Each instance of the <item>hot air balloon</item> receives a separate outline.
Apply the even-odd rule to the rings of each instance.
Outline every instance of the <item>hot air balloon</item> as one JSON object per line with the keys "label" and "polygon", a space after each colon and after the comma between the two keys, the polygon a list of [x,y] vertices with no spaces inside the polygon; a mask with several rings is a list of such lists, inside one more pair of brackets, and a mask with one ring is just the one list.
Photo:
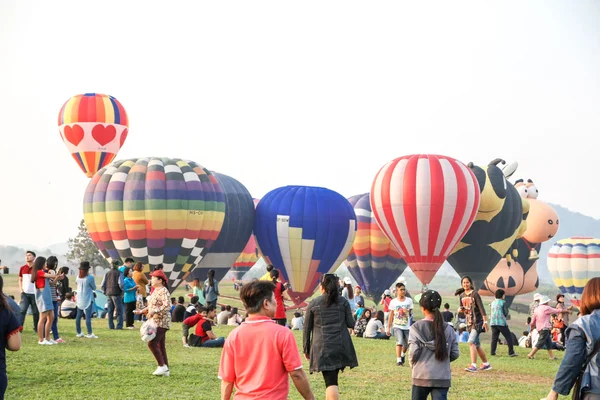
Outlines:
{"label": "hot air balloon", "polygon": [[206,280],[209,269],[215,269],[215,278],[218,282],[225,276],[248,242],[252,235],[255,212],[253,199],[246,187],[235,179],[227,175],[211,171],[213,175],[221,185],[225,196],[226,212],[222,228],[216,241],[202,260],[194,268],[190,274],[193,279]]}
{"label": "hot air balloon", "polygon": [[200,262],[221,231],[226,211],[223,189],[214,176],[206,169],[194,162],[179,159],[159,158],[152,157],[117,161],[103,168],[94,175],[87,187],[84,198],[84,219],[91,238],[104,256],[111,261],[130,257],[145,264],[144,271],[148,272],[152,267],[162,263],[169,282],[169,290],[173,291],[179,284],[187,272]]}
{"label": "hot air balloon", "polygon": [[584,287],[591,278],[596,277],[600,277],[600,239],[587,237],[572,237],[558,241],[553,245],[549,252],[547,261],[548,265],[548,269],[556,285],[562,293],[569,296],[573,304],[579,306]]}
{"label": "hot air balloon", "polygon": [[469,167],[477,178],[481,195],[479,206],[475,220],[461,241],[456,245],[447,260],[460,276],[469,275],[472,279],[476,287],[481,287],[486,277],[507,253],[517,238],[524,233],[526,226],[524,211],[528,212],[528,201],[520,197],[514,186],[507,181],[502,171],[497,165],[505,162],[500,159],[495,159],[483,168],[469,163]]}
{"label": "hot air balloon", "polygon": [[112,96],[94,93],[87,93],[74,96],[65,102],[60,111],[58,121],[60,135],[72,156],[87,177],[91,177],[100,169],[111,163],[125,141],[128,133],[129,120],[126,111],[119,101]]}
{"label": "hot air balloon", "polygon": [[338,193],[326,188],[299,186],[287,186],[272,190],[261,199],[256,209],[255,234],[259,250],[266,262],[278,269],[283,280],[292,284],[288,293],[293,302],[298,305],[313,294],[320,281],[320,277],[340,265],[349,253],[356,234],[356,216],[350,203]]}
{"label": "hot air balloon", "polygon": [[507,303],[511,304],[515,296],[532,292],[538,288],[539,284],[537,269],[537,262],[542,244],[555,236],[558,231],[559,225],[558,214],[549,204],[537,199],[538,191],[530,178],[525,185],[523,178],[515,181],[515,187],[522,198],[527,198],[529,205],[529,211],[526,218],[527,228],[522,238],[517,239],[516,244],[517,255],[513,262],[509,263],[506,258],[501,259],[485,280],[483,287],[479,292],[482,296],[493,296],[497,289],[504,289]]}
{"label": "hot air balloon", "polygon": [[373,183],[371,193],[371,205],[375,219],[383,232],[394,245],[420,281],[425,285],[430,283],[436,272],[471,225],[479,205],[479,188],[475,176],[470,169],[460,162],[450,157],[437,155],[408,155],[389,162],[378,172]]}
{"label": "hot air balloon", "polygon": [[352,276],[360,286],[364,294],[371,297],[375,302],[379,302],[382,294],[403,272],[406,268],[406,263],[392,244],[386,237],[377,224],[371,210],[369,193],[352,196],[348,200],[354,208],[357,219],[357,230],[352,249],[345,262]]}
{"label": "hot air balloon", "polygon": [[[254,234],[253,232],[246,245],[239,256],[234,263],[230,271],[234,276],[234,280],[241,280],[244,275],[251,269],[261,256],[259,253],[256,242]],[[253,199],[255,209],[260,199]]]}

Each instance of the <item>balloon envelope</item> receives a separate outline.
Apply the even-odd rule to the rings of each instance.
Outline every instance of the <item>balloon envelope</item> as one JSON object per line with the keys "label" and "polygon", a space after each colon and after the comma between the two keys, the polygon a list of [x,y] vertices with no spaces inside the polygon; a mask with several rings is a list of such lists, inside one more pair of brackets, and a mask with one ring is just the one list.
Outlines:
{"label": "balloon envelope", "polygon": [[91,238],[104,256],[110,260],[131,258],[144,264],[144,272],[161,263],[168,278],[169,290],[174,290],[189,270],[199,262],[216,239],[221,229],[225,215],[225,201],[222,187],[208,170],[191,161],[165,158],[140,158],[115,162],[97,172],[88,184],[84,199],[84,218]]}
{"label": "balloon envelope", "polygon": [[578,305],[585,286],[589,280],[594,277],[600,277],[600,239],[583,237],[574,237],[561,240],[554,244],[550,250],[548,256],[548,269],[556,286],[560,289],[563,294],[568,294],[574,304]]}
{"label": "balloon envelope", "polygon": [[58,123],[60,135],[72,156],[87,177],[91,177],[100,169],[109,164],[113,160],[125,141],[128,133],[129,120],[126,111],[120,102],[112,96],[95,93],[87,93],[74,96],[67,100],[59,112]]}
{"label": "balloon envelope", "polygon": [[206,255],[193,269],[191,274],[193,278],[204,279],[209,269],[215,269],[215,279],[220,280],[225,276],[243,250],[252,235],[255,213],[253,198],[245,186],[235,179],[227,175],[211,171],[223,189],[225,200],[225,216],[219,236]]}
{"label": "balloon envelope", "polygon": [[[244,275],[251,269],[261,256],[260,256],[256,242],[254,233],[252,233],[246,245],[239,256],[235,261],[230,271],[231,271],[235,279],[241,280]],[[260,199],[253,199],[255,209]]]}
{"label": "balloon envelope", "polygon": [[356,216],[350,203],[338,193],[326,188],[299,186],[287,186],[272,190],[261,199],[256,209],[255,234],[259,249],[266,262],[280,271],[282,280],[287,281],[292,285],[288,293],[295,304],[299,304],[313,294],[319,283],[320,277],[340,265],[349,252],[355,237],[356,227]]}
{"label": "balloon envelope", "polygon": [[378,225],[423,284],[428,284],[458,242],[469,228],[474,219],[479,203],[479,188],[475,177],[469,168],[462,163],[450,157],[437,155],[410,155],[395,159],[383,166],[374,179],[371,192],[371,206]]}
{"label": "balloon envelope", "polygon": [[352,248],[345,262],[352,276],[360,286],[365,295],[370,296],[375,302],[379,302],[382,294],[403,272],[406,268],[406,263],[392,244],[385,236],[377,224],[371,209],[369,192],[351,197],[347,199],[354,208],[357,219],[357,232]]}

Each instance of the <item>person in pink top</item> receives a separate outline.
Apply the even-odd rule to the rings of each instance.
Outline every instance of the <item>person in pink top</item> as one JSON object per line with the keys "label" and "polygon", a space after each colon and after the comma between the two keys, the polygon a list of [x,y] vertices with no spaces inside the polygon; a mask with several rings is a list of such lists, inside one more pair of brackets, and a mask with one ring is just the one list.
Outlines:
{"label": "person in pink top", "polygon": [[540,296],[539,305],[535,310],[530,325],[531,327],[536,329],[539,335],[536,343],[527,357],[532,360],[539,349],[543,348],[547,349],[551,360],[555,359],[552,350],[552,342],[551,329],[552,331],[551,315],[554,314],[568,313],[573,308],[571,307],[562,310],[547,306],[551,299],[547,296]]}
{"label": "person in pink top", "polygon": [[291,377],[297,390],[304,399],[315,400],[306,374],[302,368],[302,363],[294,335],[290,330],[277,324],[272,319],[275,315],[277,305],[274,294],[275,285],[267,281],[254,281],[240,288],[240,297],[248,314],[244,322],[230,333],[225,343],[221,356],[218,377],[221,381],[221,400],[230,399],[235,386],[236,392],[233,399],[240,400],[262,398],[276,400],[287,400],[290,389],[288,375]]}

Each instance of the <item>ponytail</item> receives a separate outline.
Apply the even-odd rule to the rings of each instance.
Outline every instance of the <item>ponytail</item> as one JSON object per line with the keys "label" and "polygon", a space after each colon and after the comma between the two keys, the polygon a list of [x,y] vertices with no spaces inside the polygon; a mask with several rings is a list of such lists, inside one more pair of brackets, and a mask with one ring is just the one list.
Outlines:
{"label": "ponytail", "polygon": [[448,357],[448,352],[445,334],[445,323],[441,314],[438,307],[433,311],[434,317],[433,323],[433,327],[435,342],[435,359],[439,361],[445,361]]}
{"label": "ponytail", "polygon": [[330,274],[325,274],[321,280],[321,285],[324,289],[325,303],[327,307],[331,306],[332,304],[337,303],[339,295],[338,288],[338,279],[336,275]]}

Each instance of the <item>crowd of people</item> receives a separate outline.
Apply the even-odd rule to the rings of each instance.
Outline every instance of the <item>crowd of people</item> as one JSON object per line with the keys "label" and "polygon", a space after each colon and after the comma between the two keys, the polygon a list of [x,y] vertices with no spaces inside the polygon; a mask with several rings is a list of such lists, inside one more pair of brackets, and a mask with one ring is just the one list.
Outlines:
{"label": "crowd of people", "polygon": [[[292,330],[302,330],[302,353],[309,361],[309,373],[322,373],[326,388],[325,399],[339,399],[339,373],[359,365],[352,338],[395,340],[396,365],[409,365],[412,370],[412,399],[446,399],[451,383],[450,363],[459,357],[458,342],[468,342],[470,364],[464,369],[472,373],[491,370],[492,366],[480,341],[480,334],[492,331],[490,355],[495,356],[503,335],[509,356],[516,357],[515,346],[532,348],[526,357],[533,360],[539,350],[547,349],[550,359],[554,359],[553,349],[567,350],[547,399],[556,399],[559,394],[568,394],[573,387],[587,400],[600,399],[600,378],[596,358],[600,333],[600,278],[590,279],[584,290],[577,319],[570,324],[573,307],[564,305],[564,295],[558,294],[553,308],[551,298],[535,293],[526,328],[519,340],[509,328],[510,315],[503,290],[499,289],[489,307],[489,314],[470,277],[464,276],[456,293],[460,304],[455,315],[437,291],[428,290],[421,293],[418,302],[423,318],[415,322],[414,313],[415,302],[408,293],[404,282],[398,282],[393,289],[384,292],[379,303],[381,310],[366,307],[361,288],[332,274],[322,275],[319,294],[288,323],[283,295],[291,287],[280,279],[279,271],[270,266],[264,277],[239,285],[240,298],[246,311],[242,316],[236,307],[218,303],[219,288],[212,269],[205,282],[194,280],[190,289],[190,301],[186,306],[184,295],[173,299],[168,290],[168,280],[160,265],[154,268],[148,281],[140,263],[127,258],[123,266],[115,262],[100,286],[107,299],[106,311],[109,329],[135,328],[135,321],[152,323],[157,327],[147,345],[158,363],[153,375],[170,376],[165,336],[173,323],[181,323],[183,347],[223,347],[218,375],[221,380],[222,398],[230,398],[234,389],[241,396],[284,398],[289,391],[288,375],[303,398],[314,399]],[[0,299],[2,349],[0,353],[0,390],[3,395],[7,385],[5,350],[18,350],[23,323],[30,308],[39,345],[55,345],[64,341],[58,333],[58,318],[75,318],[76,337],[97,338],[92,329],[96,284],[87,261],[80,262],[76,291],[69,287],[67,270],[57,267],[56,257],[39,257],[28,250],[25,264],[19,272],[20,304],[3,294]],[[212,331],[215,325],[237,326],[227,338],[218,336]],[[81,320],[85,316],[87,335],[81,331]]]}

